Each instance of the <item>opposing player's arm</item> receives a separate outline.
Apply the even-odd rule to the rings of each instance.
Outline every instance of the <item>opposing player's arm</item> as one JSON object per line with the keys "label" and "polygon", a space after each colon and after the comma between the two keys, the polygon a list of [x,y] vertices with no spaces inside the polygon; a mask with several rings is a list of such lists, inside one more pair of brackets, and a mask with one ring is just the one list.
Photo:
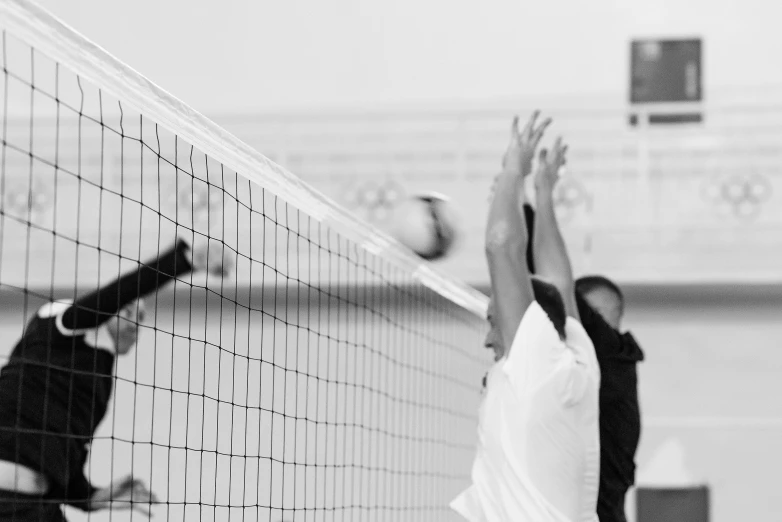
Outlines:
{"label": "opposing player's arm", "polygon": [[194,248],[181,238],[174,246],[155,258],[143,263],[135,270],[78,299],[61,314],[57,318],[58,329],[65,335],[76,335],[98,327],[116,314],[123,308],[134,301],[155,291],[177,277],[194,270],[206,270],[216,275],[223,275],[230,269],[229,259],[225,254],[221,244],[214,240],[201,242]]}
{"label": "opposing player's arm", "polygon": [[531,172],[531,165],[535,150],[549,121],[548,119],[536,127],[537,112],[520,133],[518,127],[518,118],[514,119],[511,131],[511,139],[503,161],[503,171],[497,178],[487,224],[485,248],[489,269],[497,323],[506,353],[511,347],[522,317],[534,299],[532,288],[526,264],[525,255],[528,240],[525,226],[519,227],[518,203],[523,194],[524,177]]}
{"label": "opposing player's arm", "polygon": [[551,154],[541,150],[540,165],[535,181],[537,208],[533,238],[533,249],[534,263],[539,276],[557,287],[561,294],[567,314],[576,319],[580,318],[575,297],[575,284],[567,249],[557,222],[553,198],[553,190],[558,180],[559,172],[565,162],[566,147],[558,137]]}

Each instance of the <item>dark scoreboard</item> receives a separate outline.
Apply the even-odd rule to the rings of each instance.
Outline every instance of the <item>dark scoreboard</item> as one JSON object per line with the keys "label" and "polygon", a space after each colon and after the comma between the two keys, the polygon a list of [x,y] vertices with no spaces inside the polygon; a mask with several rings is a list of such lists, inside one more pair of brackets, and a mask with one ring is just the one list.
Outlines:
{"label": "dark scoreboard", "polygon": [[699,102],[703,99],[702,80],[702,43],[700,39],[659,40],[647,39],[631,41],[631,59],[630,100],[631,104],[660,103]]}

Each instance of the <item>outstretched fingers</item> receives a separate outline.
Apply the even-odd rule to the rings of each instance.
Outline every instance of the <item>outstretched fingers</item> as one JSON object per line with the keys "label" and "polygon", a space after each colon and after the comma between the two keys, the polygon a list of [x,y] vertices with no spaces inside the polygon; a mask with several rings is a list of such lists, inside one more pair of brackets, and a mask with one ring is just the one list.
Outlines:
{"label": "outstretched fingers", "polygon": [[533,147],[537,147],[549,125],[553,122],[551,118],[547,118],[535,129],[530,138],[530,141]]}
{"label": "outstretched fingers", "polygon": [[561,136],[556,139],[554,147],[555,154],[554,161],[557,168],[561,167],[565,162],[565,156],[567,151],[567,147],[564,143]]}
{"label": "outstretched fingers", "polygon": [[532,114],[525,125],[523,130],[521,134],[521,137],[526,140],[529,140],[533,135],[535,124],[540,114],[540,110],[535,110]]}

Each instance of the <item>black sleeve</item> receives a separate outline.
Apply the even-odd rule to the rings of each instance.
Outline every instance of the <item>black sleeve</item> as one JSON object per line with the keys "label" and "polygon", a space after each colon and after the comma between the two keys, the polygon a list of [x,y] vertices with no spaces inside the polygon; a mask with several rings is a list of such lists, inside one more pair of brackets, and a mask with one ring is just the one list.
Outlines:
{"label": "black sleeve", "polygon": [[76,476],[72,477],[71,482],[65,495],[65,504],[72,506],[83,511],[93,511],[90,502],[91,497],[97,490],[86,478],[82,471]]}
{"label": "black sleeve", "polygon": [[77,300],[62,315],[62,326],[70,330],[94,329],[101,325],[129,303],[154,291],[169,281],[184,273],[189,272],[192,268],[184,254],[190,247],[184,240],[180,240],[174,247],[157,258],[141,265],[138,269]]}

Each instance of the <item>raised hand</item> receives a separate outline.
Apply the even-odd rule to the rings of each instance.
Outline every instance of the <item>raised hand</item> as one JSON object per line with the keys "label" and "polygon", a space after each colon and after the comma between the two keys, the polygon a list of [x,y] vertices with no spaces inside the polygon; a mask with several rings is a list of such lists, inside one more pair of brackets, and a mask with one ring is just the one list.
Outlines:
{"label": "raised hand", "polygon": [[558,136],[551,151],[544,149],[541,150],[539,156],[539,165],[535,180],[536,190],[540,193],[544,192],[550,194],[553,190],[560,178],[560,174],[562,169],[566,163],[566,155],[568,147],[563,142],[561,137]]}
{"label": "raised hand", "polygon": [[152,493],[144,482],[129,475],[113,482],[110,486],[97,490],[92,496],[90,500],[90,508],[97,510],[105,509],[128,510],[136,511],[148,517],[152,517],[151,504],[160,502],[156,496]]}
{"label": "raised hand", "polygon": [[521,132],[518,127],[519,121],[518,115],[514,117],[511,127],[511,133],[510,140],[503,159],[502,165],[504,173],[519,175],[524,178],[532,172],[532,164],[536,150],[546,129],[550,124],[552,120],[549,118],[544,119],[541,123],[536,125],[537,120],[539,116],[539,111],[535,111],[527,122]]}
{"label": "raised hand", "polygon": [[233,270],[234,262],[231,252],[224,244],[215,239],[196,236],[194,244],[187,252],[188,259],[195,272],[205,271],[211,275],[222,277],[226,276]]}

